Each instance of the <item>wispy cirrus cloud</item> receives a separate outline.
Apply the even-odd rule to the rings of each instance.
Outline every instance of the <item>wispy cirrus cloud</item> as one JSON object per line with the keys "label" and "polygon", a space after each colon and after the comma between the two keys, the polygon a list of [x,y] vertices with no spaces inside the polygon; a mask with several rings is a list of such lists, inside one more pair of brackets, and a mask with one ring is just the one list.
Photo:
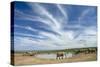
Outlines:
{"label": "wispy cirrus cloud", "polygon": [[95,12],[96,12],[95,9],[96,8],[91,7],[86,9],[85,9],[81,14],[78,19],[79,24],[81,24],[83,20],[84,21],[91,21],[92,19],[93,23],[97,23],[95,22],[97,17],[97,16]]}
{"label": "wispy cirrus cloud", "polygon": [[[27,20],[32,21],[38,21],[47,25],[48,25],[48,28],[46,29],[49,29],[59,34],[60,35],[61,34],[59,30],[56,28],[60,27],[59,23],[57,23],[57,21],[53,18],[51,14],[50,14],[46,11],[43,13],[47,12],[47,18],[49,16],[50,19],[44,18],[43,18],[40,16],[36,16],[24,14],[24,13],[17,10],[16,10],[19,15],[20,13],[20,18],[19,19]],[[40,10],[42,9],[38,9],[38,11]],[[37,8],[40,7],[39,5]],[[42,10],[44,10],[43,8]],[[36,12],[37,12],[37,11],[36,10]],[[16,12],[15,13],[16,15]],[[55,24],[54,25],[54,23],[55,23]],[[55,25],[56,25],[56,26],[55,27]]]}
{"label": "wispy cirrus cloud", "polygon": [[[19,10],[15,9],[15,17],[16,15],[21,17],[18,18],[18,17],[14,19],[20,19],[32,21],[38,21],[48,25],[52,25],[49,23],[50,21],[45,18],[43,18],[39,16],[30,15],[23,12]],[[49,22],[47,22],[47,21],[48,21]]]}
{"label": "wispy cirrus cloud", "polygon": [[[34,11],[39,14],[39,16],[45,17],[45,20],[47,17],[47,19],[51,21],[51,22],[46,21],[49,23],[50,23],[51,29],[58,33],[58,34],[62,34],[61,33],[59,30],[62,28],[61,23],[62,22],[57,21],[53,15],[42,6],[39,4],[35,3],[34,5],[29,3],[29,4]],[[40,11],[41,11],[41,12],[40,13]],[[53,23],[53,24],[52,25],[52,23]]]}
{"label": "wispy cirrus cloud", "polygon": [[30,31],[37,32],[37,30],[32,28],[33,27],[28,26],[24,26],[14,25],[14,27],[21,28],[25,29]]}
{"label": "wispy cirrus cloud", "polygon": [[56,5],[65,18],[67,18],[68,21],[68,16],[67,11],[65,11],[63,6],[58,4]]}

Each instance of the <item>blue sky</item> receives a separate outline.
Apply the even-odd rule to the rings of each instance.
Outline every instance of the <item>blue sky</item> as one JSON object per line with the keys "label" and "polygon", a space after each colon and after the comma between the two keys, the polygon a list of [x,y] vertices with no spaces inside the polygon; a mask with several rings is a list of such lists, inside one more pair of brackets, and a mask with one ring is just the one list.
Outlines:
{"label": "blue sky", "polygon": [[55,50],[53,49],[57,50],[61,49],[74,48],[91,47],[95,47],[97,46],[96,43],[97,25],[97,7],[95,6],[89,6],[73,5],[57,4],[43,3],[39,3],[21,2],[15,2],[14,11],[14,49],[17,50]]}

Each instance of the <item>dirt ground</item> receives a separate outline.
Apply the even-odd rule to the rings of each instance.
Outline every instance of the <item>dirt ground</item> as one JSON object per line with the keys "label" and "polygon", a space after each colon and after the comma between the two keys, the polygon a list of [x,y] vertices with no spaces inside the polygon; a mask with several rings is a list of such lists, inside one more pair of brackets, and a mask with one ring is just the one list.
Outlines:
{"label": "dirt ground", "polygon": [[14,60],[14,65],[19,65],[17,66],[22,65],[27,65],[40,64],[50,64],[59,63],[63,63],[76,62],[89,61],[93,61],[97,60],[97,56],[96,58],[97,55],[94,53],[90,54],[79,54],[74,56],[70,58],[66,58],[62,59],[59,60],[55,58],[56,59],[45,59],[37,58],[33,56],[24,56],[21,54],[15,54],[14,57],[15,55]]}

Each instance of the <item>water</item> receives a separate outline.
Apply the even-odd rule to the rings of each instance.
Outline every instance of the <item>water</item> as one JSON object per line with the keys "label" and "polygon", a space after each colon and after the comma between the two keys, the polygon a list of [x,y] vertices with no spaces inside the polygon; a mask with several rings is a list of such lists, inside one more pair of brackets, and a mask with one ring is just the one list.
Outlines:
{"label": "water", "polygon": [[56,58],[56,54],[40,54],[36,56],[39,58],[50,59],[55,59]]}
{"label": "water", "polygon": [[[56,54],[38,54],[36,57],[38,58],[47,59],[56,59]],[[73,54],[71,53],[66,53],[64,56],[64,58],[69,58],[73,57]]]}

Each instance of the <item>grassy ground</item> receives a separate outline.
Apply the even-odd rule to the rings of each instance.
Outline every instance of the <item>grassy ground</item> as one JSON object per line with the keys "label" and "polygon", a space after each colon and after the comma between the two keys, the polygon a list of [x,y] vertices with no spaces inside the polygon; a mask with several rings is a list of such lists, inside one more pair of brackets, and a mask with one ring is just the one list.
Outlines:
{"label": "grassy ground", "polygon": [[15,54],[14,63],[15,61],[14,65],[26,65],[39,64],[48,64],[61,63],[68,63],[66,62],[70,63],[68,62],[74,62],[87,61],[93,61],[97,60],[97,59],[96,55],[97,57],[96,53],[91,53],[93,54],[79,54],[73,57],[69,58],[59,59],[61,60],[53,59],[42,59],[31,56],[22,56],[22,54]]}

